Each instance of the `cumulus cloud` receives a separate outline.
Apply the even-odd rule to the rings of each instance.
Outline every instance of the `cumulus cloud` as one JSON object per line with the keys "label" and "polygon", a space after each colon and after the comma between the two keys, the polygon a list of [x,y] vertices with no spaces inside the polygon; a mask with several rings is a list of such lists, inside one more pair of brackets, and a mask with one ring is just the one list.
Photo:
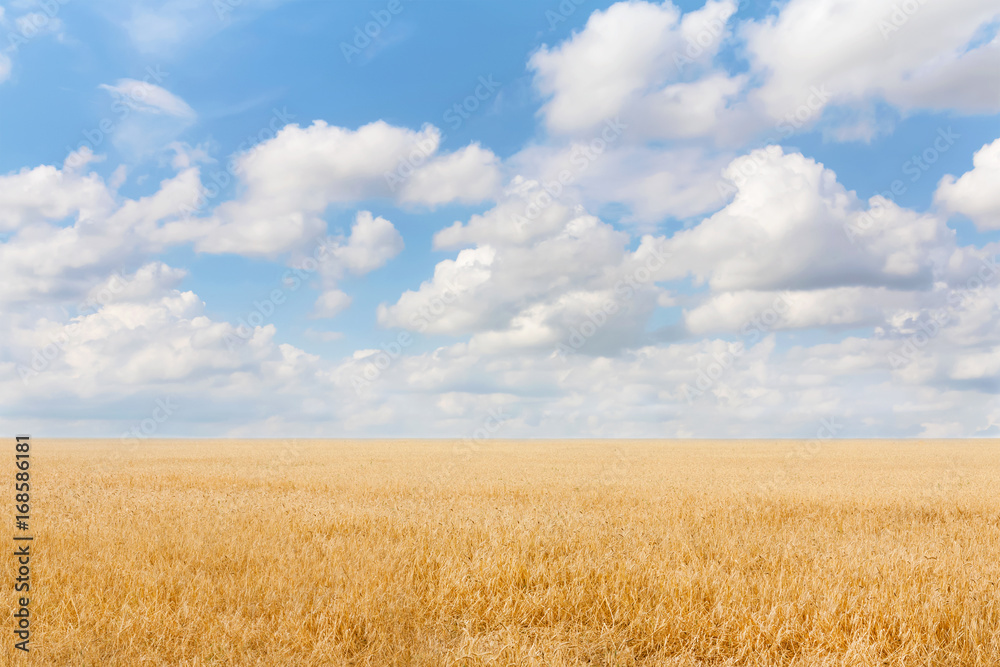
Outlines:
{"label": "cumulus cloud", "polygon": [[[684,14],[668,0],[662,3],[620,2],[591,15],[585,27],[558,45],[541,47],[529,60],[537,89],[547,99],[540,112],[549,131],[556,134],[583,134],[607,119],[619,116],[631,125],[630,139],[687,139],[700,137],[728,143],[742,141],[763,129],[778,127],[790,134],[823,121],[824,136],[838,141],[867,140],[885,129],[887,119],[876,117],[877,103],[887,103],[904,112],[918,109],[953,110],[967,114],[1000,112],[1000,83],[994,73],[1000,65],[1000,45],[995,24],[1000,12],[990,0],[963,0],[945,7],[932,3],[850,0],[792,0],[762,19],[736,21],[736,2],[711,0],[701,8]],[[718,67],[713,60],[723,45],[732,44],[734,35],[745,44],[750,70],[733,75]]]}
{"label": "cumulus cloud", "polygon": [[608,318],[604,310],[609,302],[616,314],[589,343],[587,351],[613,350],[642,338],[641,321],[655,306],[659,290],[647,279],[625,284],[649,253],[650,245],[628,251],[629,235],[585,212],[555,203],[539,208],[537,216],[531,216],[531,204],[542,190],[537,182],[521,181],[491,210],[471,218],[467,224],[457,223],[435,235],[435,246],[455,248],[468,245],[455,258],[442,261],[435,267],[434,276],[417,289],[405,292],[394,305],[379,305],[378,318],[382,326],[453,335],[471,334],[470,347],[494,353],[507,349],[528,348],[552,352],[591,316]]}
{"label": "cumulus cloud", "polygon": [[138,199],[121,198],[113,187],[93,172],[85,173],[86,165],[94,158],[88,149],[69,156],[62,168],[45,165],[0,177],[0,229],[12,230],[12,234],[0,246],[0,269],[5,287],[0,302],[13,303],[50,302],[54,299],[76,300],[109,271],[137,262],[165,247],[159,238],[162,225],[181,216],[184,207],[201,188],[197,168],[187,169],[161,182],[158,191]]}
{"label": "cumulus cloud", "polygon": [[714,293],[693,308],[684,312],[684,321],[687,331],[694,336],[712,333],[747,333],[754,330],[754,320],[773,312],[769,320],[756,325],[760,331],[775,331],[824,327],[841,328],[883,325],[888,314],[913,305],[917,300],[913,293],[879,287],[838,287],[825,289],[790,291],[760,291],[746,290]]}
{"label": "cumulus cloud", "polygon": [[479,202],[490,198],[498,192],[500,184],[500,160],[490,151],[475,143],[450,154],[442,156],[415,170],[410,178],[406,178],[398,196],[401,201],[433,205],[454,202]]}
{"label": "cumulus cloud", "polygon": [[488,151],[473,144],[453,154],[439,155],[440,131],[428,125],[418,132],[379,121],[352,130],[317,121],[305,129],[294,124],[285,126],[273,139],[263,142],[237,159],[237,169],[243,189],[242,197],[219,204],[207,218],[171,227],[176,239],[193,241],[197,249],[203,252],[274,256],[300,247],[326,230],[322,216],[329,206],[380,197],[425,204],[438,204],[453,201],[477,201],[488,196],[499,180],[497,159]]}
{"label": "cumulus cloud", "polygon": [[[434,237],[435,248],[460,250],[455,258],[439,262],[431,279],[377,310],[380,325],[468,338],[468,350],[491,355],[518,350],[551,351],[579,336],[581,325],[599,322],[596,333],[585,337],[584,353],[613,355],[650,339],[643,332],[656,307],[678,303],[663,283],[691,279],[709,289],[705,295],[686,297],[680,328],[668,332],[670,337],[743,332],[756,315],[779,303],[780,317],[756,329],[758,334],[792,329],[882,327],[886,330],[904,313],[922,313],[943,306],[947,288],[969,278],[989,255],[956,245],[954,234],[939,216],[916,213],[877,196],[865,203],[841,185],[832,171],[800,154],[769,147],[733,161],[723,174],[735,194],[729,205],[695,225],[670,236],[647,236],[635,251],[627,251],[628,236],[593,217],[548,198],[549,205],[538,205],[539,183],[517,178],[495,208],[440,230]],[[637,267],[654,254],[658,257],[642,281],[635,280]]]}
{"label": "cumulus cloud", "polygon": [[340,280],[348,273],[360,276],[380,268],[401,252],[404,246],[403,239],[392,223],[381,217],[375,217],[368,211],[361,211],[356,216],[349,237],[325,238],[315,247],[312,257],[296,254],[293,258],[293,265],[309,266],[308,262],[315,262],[323,291],[316,302],[312,317],[334,317],[350,305],[352,298],[336,287]]}
{"label": "cumulus cloud", "polygon": [[17,229],[29,222],[47,221],[59,221],[75,213],[78,220],[88,220],[107,213],[114,206],[112,194],[101,179],[94,173],[84,174],[80,171],[95,157],[88,148],[79,153],[72,155],[61,168],[50,165],[22,169],[17,172],[0,177],[0,230],[7,231]]}
{"label": "cumulus cloud", "polygon": [[654,228],[666,218],[684,219],[718,209],[728,198],[720,195],[720,172],[736,154],[709,151],[695,146],[673,147],[635,145],[617,141],[605,142],[602,132],[597,132],[591,139],[571,142],[568,146],[539,145],[526,148],[508,160],[512,169],[542,184],[548,195],[566,204],[581,204],[593,211],[610,204],[624,208],[623,221],[638,227]]}
{"label": "cumulus cloud", "polygon": [[[121,198],[116,191],[124,172],[116,169],[110,182],[87,170],[94,157],[88,148],[70,156],[62,168],[46,165],[0,176],[0,229],[12,232],[0,245],[0,270],[6,288],[0,298],[0,303],[40,305],[63,302],[75,304],[108,272],[122,270],[156,253],[188,241],[176,232],[177,226],[197,225],[188,215],[191,203],[203,193],[199,170],[188,161],[176,163],[183,169],[175,176],[164,180],[154,193],[138,199]],[[364,275],[383,266],[403,250],[403,238],[390,222],[367,211],[358,212],[348,236],[327,237],[324,226],[311,245],[301,244],[288,258],[295,266],[311,261],[306,277],[313,276],[321,292],[314,315],[330,318],[348,306],[351,299],[336,287],[345,275]]]}
{"label": "cumulus cloud", "polygon": [[338,289],[330,289],[323,292],[317,300],[315,306],[312,317],[319,318],[331,318],[336,316],[348,307],[352,300],[350,296]]}
{"label": "cumulus cloud", "polygon": [[933,282],[934,254],[953,245],[953,234],[940,218],[902,208],[881,198],[874,198],[865,204],[840,184],[832,171],[798,153],[786,153],[775,145],[736,160],[723,172],[736,192],[730,204],[692,228],[678,232],[662,246],[679,259],[662,278],[680,278],[690,273],[698,283],[707,282],[713,290],[766,289],[813,289],[846,286],[882,286],[898,288],[926,288]]}
{"label": "cumulus cloud", "polygon": [[[535,73],[535,85],[548,99],[541,112],[549,129],[556,133],[583,133],[609,119],[619,116],[636,125],[632,132],[651,137],[670,138],[704,136],[717,128],[719,119],[744,82],[743,76],[731,77],[720,71],[705,71],[728,31],[727,24],[737,5],[729,0],[711,0],[700,9],[683,15],[672,3],[623,2],[592,14],[584,29],[556,47],[543,47],[532,56],[529,65]],[[701,80],[687,80],[686,69],[704,74]]]}
{"label": "cumulus cloud", "polygon": [[985,145],[973,155],[973,169],[957,178],[949,174],[942,178],[935,193],[935,202],[946,211],[968,216],[974,223],[978,229],[983,231],[1000,229],[1000,150],[1000,139]]}
{"label": "cumulus cloud", "polygon": [[[393,418],[375,431],[401,435],[472,432],[489,413],[474,406],[501,407],[506,418],[503,435],[537,437],[772,437],[776,433],[811,439],[823,422],[836,424],[839,436],[864,435],[930,437],[946,428],[954,435],[988,435],[996,432],[1000,419],[994,395],[961,386],[951,376],[961,372],[960,358],[972,364],[980,353],[954,347],[954,342],[941,337],[934,350],[951,347],[956,358],[926,383],[923,378],[901,378],[888,359],[906,338],[846,338],[838,342],[780,349],[773,334],[739,345],[717,338],[634,347],[614,356],[532,354],[528,349],[506,349],[501,356],[461,343],[397,359],[353,401],[357,410],[387,407]],[[331,374],[336,385],[349,387],[351,378],[361,377],[373,356],[345,359]]]}
{"label": "cumulus cloud", "polygon": [[812,86],[824,86],[831,95],[823,104],[864,105],[877,98],[903,109],[952,109],[965,113],[1000,112],[1000,82],[995,74],[1000,63],[1000,47],[994,26],[988,40],[976,40],[1000,15],[1000,9],[990,0],[961,0],[945,4],[929,2],[902,3],[891,0],[791,0],[776,13],[760,20],[746,23],[742,28],[752,68],[767,77],[763,85],[752,94],[773,119],[781,119],[804,104]]}
{"label": "cumulus cloud", "polygon": [[381,267],[401,252],[404,246],[402,237],[389,221],[381,217],[374,217],[370,211],[360,211],[356,216],[350,234],[345,244],[336,246],[333,251],[334,257],[340,261],[346,270],[356,275],[363,275]]}
{"label": "cumulus cloud", "polygon": [[[9,343],[0,365],[5,371],[0,391],[7,405],[53,400],[87,401],[91,420],[109,422],[132,397],[160,398],[173,397],[182,404],[189,418],[196,418],[202,407],[231,412],[260,393],[260,383],[270,386],[269,399],[280,404],[282,391],[295,393],[301,402],[316,371],[317,358],[292,346],[275,341],[275,327],[271,323],[244,333],[232,324],[207,317],[204,304],[194,293],[174,288],[182,273],[157,262],[139,269],[123,283],[116,275],[95,288],[94,297],[101,299],[94,309],[66,320],[42,318],[28,326],[6,324],[5,338]],[[248,381],[257,385],[248,395]]]}
{"label": "cumulus cloud", "polygon": [[[594,12],[577,33],[528,57],[545,132],[506,160],[477,142],[444,152],[437,127],[410,129],[378,121],[352,129],[318,120],[307,126],[290,125],[233,160],[233,198],[208,197],[198,167],[211,159],[206,149],[180,144],[175,133],[197,121],[197,111],[164,87],[125,78],[103,87],[129,114],[113,137],[140,154],[172,144],[174,173],[140,199],[120,196],[128,171],[100,178],[86,149],[65,164],[27,168],[0,177],[0,273],[4,279],[0,395],[11,410],[29,411],[53,397],[94,407],[93,423],[112,418],[130,401],[169,394],[185,398],[190,421],[229,434],[328,435],[333,430],[369,435],[460,435],[477,429],[491,409],[504,411],[503,433],[513,436],[812,436],[823,419],[846,423],[843,435],[1000,435],[1000,273],[995,258],[1000,244],[960,245],[942,213],[966,214],[982,231],[1000,228],[996,191],[1000,139],[977,151],[970,172],[941,179],[931,211],[912,210],[877,196],[863,201],[818,160],[791,148],[742,149],[746,139],[793,116],[799,129],[820,128],[826,141],[868,140],[891,128],[891,119],[921,109],[976,113],[997,112],[995,5],[972,0],[895,15],[896,2],[790,0],[759,20],[739,22],[734,1],[718,0],[685,14],[672,4],[634,0]],[[208,254],[229,253],[287,263],[294,278],[317,292],[310,318],[329,318],[370,305],[351,301],[349,280],[385,268],[405,248],[392,207],[430,215],[436,264],[375,310],[387,343],[363,340],[341,359],[319,357],[286,343],[278,324],[238,325],[218,319],[190,286],[198,277],[162,262],[158,254],[180,245]],[[188,0],[155,1],[124,12],[132,39],[150,38],[149,50],[162,54],[206,30]],[[356,210],[349,232],[331,236],[327,217]],[[307,341],[351,340],[352,334],[308,328]],[[733,47],[748,59],[745,73],[722,68]],[[465,203],[461,220],[440,220],[441,206]],[[0,81],[10,71],[0,58]]]}

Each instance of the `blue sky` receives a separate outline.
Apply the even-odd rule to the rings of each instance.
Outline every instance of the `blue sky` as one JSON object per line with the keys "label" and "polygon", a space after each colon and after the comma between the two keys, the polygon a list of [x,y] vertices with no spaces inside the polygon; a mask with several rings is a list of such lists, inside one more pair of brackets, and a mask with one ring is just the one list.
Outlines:
{"label": "blue sky", "polygon": [[[515,437],[812,437],[823,419],[843,420],[841,436],[954,437],[996,435],[1000,424],[999,278],[993,269],[1000,235],[999,11],[991,3],[967,0],[947,6],[852,0],[687,3],[495,2],[98,1],[90,3],[11,0],[0,14],[0,234],[5,259],[3,422],[42,435],[116,436],[139,428],[140,435],[463,436],[482,432],[492,410],[504,410],[503,423],[488,434]],[[168,419],[149,421],[158,399],[181,405]],[[303,264],[319,245],[327,252],[312,270]]]}

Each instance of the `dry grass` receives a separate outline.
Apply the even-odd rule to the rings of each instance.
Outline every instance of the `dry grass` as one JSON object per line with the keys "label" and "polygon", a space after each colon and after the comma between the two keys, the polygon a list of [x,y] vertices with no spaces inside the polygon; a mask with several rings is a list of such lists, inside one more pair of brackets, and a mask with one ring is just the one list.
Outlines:
{"label": "dry grass", "polygon": [[[997,442],[825,442],[818,451],[795,442],[490,442],[467,456],[455,454],[455,443],[436,441],[199,441],[156,441],[124,456],[114,441],[36,441],[32,450],[36,549],[32,664],[65,666],[220,665],[1000,665],[1000,449]],[[5,558],[3,580],[11,581],[12,558]]]}

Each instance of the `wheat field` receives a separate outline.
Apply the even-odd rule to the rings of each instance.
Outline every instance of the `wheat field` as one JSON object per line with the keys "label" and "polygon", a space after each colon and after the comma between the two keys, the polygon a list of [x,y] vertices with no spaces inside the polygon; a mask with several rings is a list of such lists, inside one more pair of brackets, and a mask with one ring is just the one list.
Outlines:
{"label": "wheat field", "polygon": [[[33,441],[33,633],[30,660],[5,647],[6,664],[78,666],[213,665],[1000,665],[1000,448],[997,441],[484,441],[472,446],[459,441],[151,440],[129,449],[117,441],[38,440]],[[5,582],[13,579],[13,558],[3,560]]]}

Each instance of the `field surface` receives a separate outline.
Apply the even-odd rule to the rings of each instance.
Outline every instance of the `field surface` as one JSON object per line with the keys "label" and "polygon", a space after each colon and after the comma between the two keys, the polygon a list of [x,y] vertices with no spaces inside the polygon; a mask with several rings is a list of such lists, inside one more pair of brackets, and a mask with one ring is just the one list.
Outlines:
{"label": "field surface", "polygon": [[[1000,666],[1000,441],[485,441],[472,446],[458,441],[146,441],[134,448],[115,441],[36,440],[32,447],[33,627],[31,659],[13,655],[11,616],[5,615],[3,663],[65,666],[224,665],[773,665]],[[1,561],[9,609],[13,609],[13,557]],[[8,516],[1,536],[11,545],[13,518]],[[4,490],[13,499],[13,465]]]}

